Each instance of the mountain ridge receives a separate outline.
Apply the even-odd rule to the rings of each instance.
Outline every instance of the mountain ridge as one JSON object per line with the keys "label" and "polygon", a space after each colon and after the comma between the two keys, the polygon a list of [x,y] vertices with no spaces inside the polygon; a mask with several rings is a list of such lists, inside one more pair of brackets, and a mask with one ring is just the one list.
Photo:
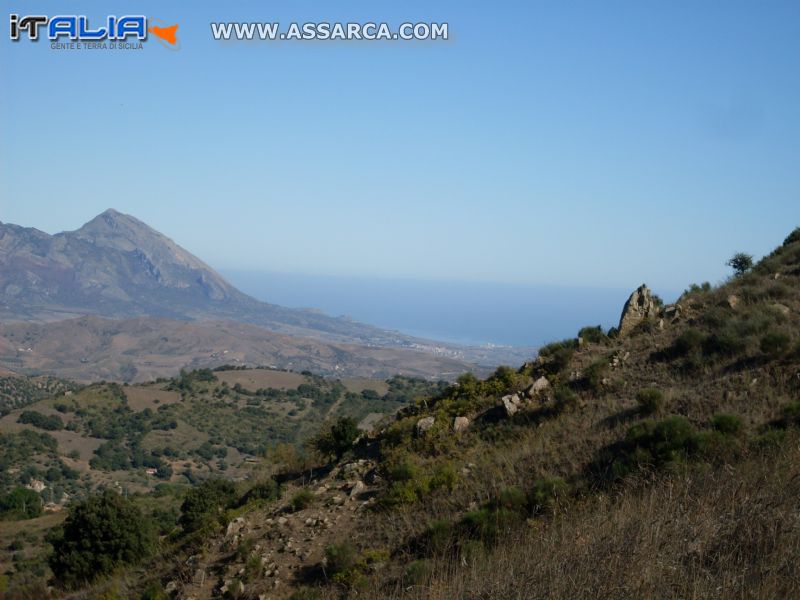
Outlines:
{"label": "mountain ridge", "polygon": [[[392,348],[405,348],[438,353],[447,348],[453,358],[463,354],[463,349],[455,345],[423,340],[394,331],[386,330],[342,317],[333,317],[317,310],[288,308],[258,300],[240,291],[202,260],[187,251],[170,238],[136,218],[109,208],[76,230],[49,234],[31,227],[0,223],[0,322],[43,323],[92,315],[120,319],[150,317],[197,321],[232,321],[254,325],[277,333],[332,342]],[[501,352],[485,349],[465,359],[469,362],[484,364],[509,360],[491,354]],[[519,359],[519,352],[530,353],[526,350],[509,350],[511,360]]]}

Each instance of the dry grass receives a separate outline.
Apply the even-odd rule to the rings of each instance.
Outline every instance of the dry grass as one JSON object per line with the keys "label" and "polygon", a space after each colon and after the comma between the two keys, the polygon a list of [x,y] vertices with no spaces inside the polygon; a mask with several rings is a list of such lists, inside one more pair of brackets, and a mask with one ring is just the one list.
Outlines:
{"label": "dry grass", "polygon": [[491,554],[468,562],[459,558],[436,561],[429,581],[406,594],[400,590],[374,590],[374,596],[397,596],[438,599],[463,598],[583,598],[588,597],[641,598],[787,598],[800,596],[800,515],[797,510],[800,484],[800,447],[795,440],[776,461],[774,457],[760,457],[729,468],[662,477],[654,484],[631,485],[618,495],[602,495],[578,505],[557,519],[513,532]]}

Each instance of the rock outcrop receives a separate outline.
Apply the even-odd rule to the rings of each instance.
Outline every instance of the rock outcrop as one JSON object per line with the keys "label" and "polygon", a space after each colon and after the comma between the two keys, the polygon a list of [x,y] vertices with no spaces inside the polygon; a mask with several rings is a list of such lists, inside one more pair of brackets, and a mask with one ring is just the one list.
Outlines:
{"label": "rock outcrop", "polygon": [[636,326],[648,319],[652,319],[657,317],[659,312],[659,307],[650,289],[644,284],[633,292],[625,304],[620,318],[619,327],[619,336],[623,337],[630,334]]}
{"label": "rock outcrop", "polygon": [[469,426],[470,422],[467,417],[460,416],[454,418],[453,427],[453,432],[460,432],[466,430]]}
{"label": "rock outcrop", "polygon": [[416,432],[418,436],[423,435],[432,428],[435,422],[435,417],[430,416],[422,418],[417,422],[416,427]]}
{"label": "rock outcrop", "polygon": [[507,395],[502,398],[502,404],[504,409],[507,416],[510,417],[517,413],[520,409],[522,403],[520,397],[516,394],[511,395]]}

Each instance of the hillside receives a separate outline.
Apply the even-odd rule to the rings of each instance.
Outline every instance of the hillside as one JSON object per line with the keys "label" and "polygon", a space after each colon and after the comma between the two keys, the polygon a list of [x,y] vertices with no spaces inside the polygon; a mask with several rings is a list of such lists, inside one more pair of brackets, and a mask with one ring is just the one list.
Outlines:
{"label": "hillside", "polygon": [[451,358],[447,352],[437,356],[419,349],[355,345],[277,334],[261,327],[233,322],[189,321],[148,317],[118,320],[95,317],[84,317],[43,324],[37,323],[0,324],[0,363],[22,373],[33,374],[44,373],[85,382],[104,380],[123,382],[144,382],[160,377],[173,377],[182,368],[211,368],[226,364],[242,366],[271,366],[334,376],[359,376],[383,379],[399,374],[438,379],[451,379],[468,370],[488,371],[462,359]]}
{"label": "hillside", "polygon": [[[613,332],[587,326],[575,337],[543,347],[538,358],[517,369],[501,368],[485,380],[464,374],[457,383],[413,402],[377,431],[354,440],[345,421],[326,428],[316,438],[317,457],[271,456],[271,467],[234,486],[213,479],[170,501],[181,517],[161,522],[162,537],[148,542],[152,558],[120,564],[74,598],[114,592],[122,597],[235,598],[405,598],[666,597],[673,598],[792,597],[799,595],[800,520],[797,515],[800,408],[800,233],[797,229],[775,252],[721,286],[694,285],[672,306],[663,306],[644,285],[634,292]],[[125,502],[151,516],[158,499],[143,494]],[[68,593],[71,566],[51,561]],[[66,547],[56,540],[56,558]],[[109,496],[102,502],[123,503]]]}
{"label": "hillside", "polygon": [[230,321],[258,326],[272,332],[325,341],[371,347],[408,348],[474,364],[497,365],[512,358],[530,355],[530,349],[496,348],[469,348],[427,341],[360,323],[344,317],[331,317],[315,310],[287,308],[258,301],[237,290],[210,267],[168,238],[134,217],[109,209],[77,230],[50,235],[35,229],[0,223],[0,322],[45,323],[90,315],[119,319],[154,317],[165,319],[203,321]]}

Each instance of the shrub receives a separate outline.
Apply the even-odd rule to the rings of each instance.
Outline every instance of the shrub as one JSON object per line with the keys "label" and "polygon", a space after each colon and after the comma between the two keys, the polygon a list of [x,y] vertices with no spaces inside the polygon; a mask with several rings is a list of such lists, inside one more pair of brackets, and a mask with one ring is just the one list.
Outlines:
{"label": "shrub", "polygon": [[569,486],[561,477],[544,477],[535,481],[530,491],[528,499],[531,511],[534,514],[545,512],[552,512],[566,499],[569,494]]}
{"label": "shrub", "polygon": [[431,491],[438,489],[445,489],[448,491],[452,491],[458,479],[458,475],[454,467],[449,464],[438,465],[432,476],[429,483],[429,487]]}
{"label": "shrub", "polygon": [[429,562],[425,560],[415,560],[406,567],[403,580],[406,585],[418,585],[424,582],[429,576],[431,571]]}
{"label": "shrub", "polygon": [[585,342],[598,344],[607,341],[608,338],[603,331],[602,326],[598,325],[599,326],[587,326],[582,328],[578,333],[578,337],[584,340]]}
{"label": "shrub", "polygon": [[731,357],[741,354],[746,348],[746,340],[735,332],[726,329],[713,333],[704,340],[702,345],[704,353],[708,355],[717,355]]}
{"label": "shrub", "polygon": [[502,490],[494,500],[491,505],[496,509],[505,509],[522,514],[527,510],[528,499],[525,494],[519,488],[512,486]]}
{"label": "shrub", "polygon": [[715,430],[725,435],[737,435],[742,431],[743,425],[742,420],[738,415],[720,413],[714,416],[712,420],[712,425]]}
{"label": "shrub", "polygon": [[568,367],[577,346],[577,342],[574,338],[561,341],[549,344],[541,348],[538,353],[540,357],[544,359],[544,364],[545,368],[549,373],[554,374],[559,373]]}
{"label": "shrub", "polygon": [[563,385],[555,387],[554,396],[556,409],[560,412],[573,409],[578,404],[578,397],[576,393],[568,387]]}
{"label": "shrub", "polygon": [[277,499],[280,494],[280,485],[273,479],[268,480],[257,484],[251,488],[241,499],[239,503],[240,506],[252,501],[271,501]]}
{"label": "shrub", "polygon": [[346,572],[350,570],[355,566],[357,559],[357,554],[355,549],[351,543],[344,543],[340,544],[327,546],[325,550],[326,566],[326,570],[329,575],[334,575]]}
{"label": "shrub", "polygon": [[134,504],[113,491],[107,490],[103,494],[94,496],[74,507],[65,521],[60,535],[53,539],[53,553],[50,559],[50,566],[57,580],[64,586],[73,588],[95,580],[99,577],[110,574],[119,567],[134,564],[149,556],[154,549],[156,539],[153,527]]}
{"label": "shrub", "polygon": [[428,555],[444,554],[455,544],[455,530],[453,524],[447,520],[437,520],[430,525],[422,536],[420,544],[422,551]]}
{"label": "shrub", "polygon": [[350,449],[357,438],[359,434],[356,421],[348,417],[341,417],[326,430],[323,430],[313,442],[315,448],[322,456],[334,456],[339,459]]}
{"label": "shrub", "polygon": [[221,523],[224,510],[228,508],[236,498],[236,489],[231,481],[216,479],[205,482],[189,491],[181,507],[181,515],[179,521],[185,533],[211,528]]}
{"label": "shrub", "polygon": [[40,429],[51,431],[57,431],[63,429],[64,425],[60,416],[56,415],[47,416],[37,411],[27,410],[22,412],[18,419],[18,423],[25,424],[29,424]]}
{"label": "shrub", "polygon": [[521,517],[519,513],[503,507],[496,507],[489,506],[467,513],[461,521],[461,528],[471,537],[479,540],[488,545],[494,545],[501,536],[519,524]]}
{"label": "shrub", "polygon": [[315,496],[312,492],[306,489],[302,489],[295,494],[291,499],[289,505],[292,512],[296,512],[304,509],[310,506],[314,500]]}
{"label": "shrub", "polygon": [[702,333],[695,329],[686,329],[675,341],[672,347],[673,355],[677,357],[685,356],[692,353],[699,351],[703,341],[703,337]]}
{"label": "shrub", "polygon": [[608,369],[608,361],[604,359],[600,359],[595,361],[587,367],[584,373],[583,381],[586,388],[596,394],[601,393],[604,389],[603,382]]}
{"label": "shrub", "polygon": [[651,415],[657,412],[662,408],[663,402],[663,395],[660,390],[653,388],[645,388],[636,393],[636,399],[641,413],[647,415]]}
{"label": "shrub", "polygon": [[671,464],[683,462],[697,450],[697,435],[695,429],[684,417],[672,416],[659,421],[645,421],[630,428],[624,440],[619,446],[617,455],[612,459],[611,470],[612,477],[621,477],[639,468],[662,468]]}
{"label": "shrub", "polygon": [[779,357],[787,352],[791,343],[791,338],[787,334],[780,332],[769,332],[762,337],[760,341],[760,349],[763,354],[775,358]]}

